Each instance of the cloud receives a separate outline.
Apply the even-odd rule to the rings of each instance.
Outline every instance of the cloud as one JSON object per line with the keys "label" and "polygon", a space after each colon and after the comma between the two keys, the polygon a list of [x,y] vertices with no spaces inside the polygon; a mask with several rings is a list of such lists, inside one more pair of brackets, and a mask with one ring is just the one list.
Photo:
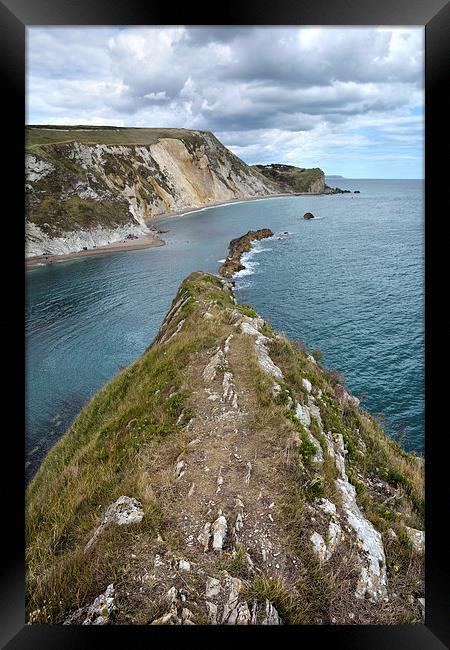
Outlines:
{"label": "cloud", "polygon": [[[332,167],[328,173],[357,173],[356,156],[366,155],[368,166],[375,152],[381,156],[384,146],[387,161],[398,154],[420,160],[423,143],[423,28],[180,27],[27,27],[27,121],[33,123],[60,123],[61,118],[70,123],[122,124],[128,126],[168,126],[210,130],[248,162],[266,162],[271,155],[274,161],[305,164],[321,155],[318,165],[324,167],[327,160],[337,160],[336,148],[340,147],[339,160],[347,155],[345,169]],[[404,170],[418,170],[405,164]]]}

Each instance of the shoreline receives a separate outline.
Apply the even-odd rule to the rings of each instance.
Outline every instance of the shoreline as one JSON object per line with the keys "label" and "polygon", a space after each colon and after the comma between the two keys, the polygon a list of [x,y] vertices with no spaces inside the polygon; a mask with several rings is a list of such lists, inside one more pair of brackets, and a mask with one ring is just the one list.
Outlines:
{"label": "shoreline", "polygon": [[290,196],[305,195],[315,196],[317,195],[306,193],[284,193],[282,194],[275,194],[259,197],[254,197],[231,199],[224,201],[219,201],[193,207],[183,209],[171,212],[162,213],[154,219],[146,221],[146,224],[153,227],[157,223],[169,220],[174,217],[180,216],[187,214],[203,211],[212,208],[230,204],[264,200],[275,198],[290,197]]}
{"label": "shoreline", "polygon": [[139,237],[135,240],[113,242],[113,243],[93,249],[78,251],[59,255],[37,256],[29,258],[25,258],[25,264],[27,268],[39,265],[46,266],[59,262],[82,257],[104,255],[113,252],[117,252],[143,249],[164,246],[166,242],[150,233]]}
{"label": "shoreline", "polygon": [[[84,257],[107,254],[109,253],[143,249],[163,246],[167,243],[162,239],[152,234],[139,236],[137,240],[124,241],[120,241],[93,249],[72,252],[59,255],[37,256],[29,258],[25,258],[25,264],[26,268],[37,266],[45,266],[62,261]],[[277,198],[297,196],[322,196],[322,194],[314,194],[306,192],[300,193],[292,193],[272,194],[267,196],[232,199],[225,201],[218,201],[206,204],[174,211],[162,213],[155,218],[146,220],[146,225],[150,228],[154,228],[155,224],[165,222],[175,217],[180,216],[230,204],[264,200]]]}

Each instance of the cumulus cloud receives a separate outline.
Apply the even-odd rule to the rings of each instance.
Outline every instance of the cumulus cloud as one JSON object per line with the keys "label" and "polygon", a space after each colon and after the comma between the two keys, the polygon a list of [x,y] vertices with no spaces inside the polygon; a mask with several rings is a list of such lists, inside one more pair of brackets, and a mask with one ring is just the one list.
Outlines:
{"label": "cumulus cloud", "polygon": [[[393,175],[420,176],[422,170],[424,33],[422,28],[179,27],[100,27],[27,27],[27,123],[108,124],[131,126],[179,127],[211,130],[238,155],[248,163],[277,161],[302,165],[315,164],[332,173],[360,176],[363,167],[375,176],[382,170]],[[389,165],[384,167],[378,162],[384,153]]]}

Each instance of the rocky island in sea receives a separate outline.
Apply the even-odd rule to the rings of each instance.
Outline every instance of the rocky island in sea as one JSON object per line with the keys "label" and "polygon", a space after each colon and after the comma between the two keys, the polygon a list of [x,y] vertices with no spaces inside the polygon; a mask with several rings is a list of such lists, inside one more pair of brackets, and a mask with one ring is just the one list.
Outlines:
{"label": "rocky island in sea", "polygon": [[269,228],[266,228],[255,231],[249,231],[244,235],[230,241],[228,255],[224,262],[219,269],[219,273],[226,277],[231,277],[236,273],[247,268],[241,263],[241,258],[244,253],[251,251],[252,242],[261,240],[273,236],[274,233]]}
{"label": "rocky island in sea", "polygon": [[178,625],[402,624],[424,621],[424,512],[423,459],[401,449],[346,389],[339,374],[327,371],[312,354],[277,332],[249,306],[237,304],[231,280],[210,273],[196,272],[188,276],[181,284],[154,340],[142,356],[107,383],[82,410],[69,429],[50,451],[26,491],[26,602],[28,623],[101,625],[108,624]]}

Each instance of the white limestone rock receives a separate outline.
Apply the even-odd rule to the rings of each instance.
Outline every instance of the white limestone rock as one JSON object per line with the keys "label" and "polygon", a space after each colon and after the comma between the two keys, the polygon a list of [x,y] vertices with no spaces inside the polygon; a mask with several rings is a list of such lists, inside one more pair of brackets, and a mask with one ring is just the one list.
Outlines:
{"label": "white limestone rock", "polygon": [[207,599],[212,599],[219,595],[222,590],[221,583],[218,579],[208,576],[206,580],[206,588],[205,595]]}
{"label": "white limestone rock", "polygon": [[334,551],[338,545],[342,538],[342,531],[341,527],[337,521],[331,521],[329,525],[327,539],[327,549],[326,560],[330,559]]}
{"label": "white limestone rock", "polygon": [[266,600],[266,614],[264,619],[261,624],[264,625],[282,625],[282,621],[276,609],[273,604]]}
{"label": "white limestone rock", "polygon": [[295,415],[300,422],[307,428],[310,428],[311,420],[310,411],[308,407],[304,406],[297,402],[296,405]]}
{"label": "white limestone rock", "polygon": [[115,591],[112,582],[106,589],[104,593],[99,595],[88,608],[86,617],[82,624],[85,625],[103,625],[109,623],[111,615],[115,608],[114,601],[114,593]]}
{"label": "white limestone rock", "polygon": [[323,455],[323,451],[321,446],[318,440],[309,432],[308,432],[307,436],[309,441],[314,445],[315,449],[316,450],[314,455],[311,459],[313,463],[317,465],[321,465],[322,464],[324,459]]}
{"label": "white limestone rock", "polygon": [[239,578],[231,577],[227,574],[225,582],[225,588],[229,591],[228,600],[225,602],[223,611],[222,620],[221,619],[222,624],[232,625],[236,624],[239,611],[239,595],[243,592],[244,588],[243,582]]}
{"label": "white limestone rock", "polygon": [[302,378],[302,384],[305,389],[308,392],[306,393],[311,393],[312,389],[312,385],[310,381],[308,379],[304,378]]}
{"label": "white limestone rock", "polygon": [[237,610],[236,625],[251,625],[251,614],[248,606],[245,601],[239,604]]}
{"label": "white limestone rock", "polygon": [[368,520],[364,517],[359,508],[356,499],[356,489],[349,483],[345,468],[345,448],[342,435],[337,433],[334,437],[335,460],[339,475],[335,482],[341,497],[342,508],[349,524],[355,532],[362,552],[360,556],[363,564],[355,595],[359,599],[368,598],[371,602],[388,601],[386,562],[384,548],[381,535]]}
{"label": "white limestone rock", "polygon": [[326,513],[330,515],[335,515],[336,513],[336,506],[326,498],[322,498],[318,500],[318,507],[320,508]]}
{"label": "white limestone rock", "polygon": [[405,527],[405,531],[408,537],[411,542],[416,553],[421,554],[425,552],[425,531],[416,529],[406,526]]}
{"label": "white limestone rock", "polygon": [[320,560],[323,561],[326,559],[327,553],[327,548],[324,538],[316,531],[310,536],[310,540],[312,544],[314,551]]}
{"label": "white limestone rock", "polygon": [[226,538],[227,530],[227,522],[225,517],[221,513],[215,521],[212,526],[213,542],[213,550],[218,551],[222,551],[224,542]]}
{"label": "white limestone rock", "polygon": [[197,539],[202,546],[203,546],[204,552],[207,552],[209,546],[209,542],[211,535],[211,524],[212,523],[209,522],[205,523],[203,528],[201,532],[198,536]]}
{"label": "white limestone rock", "polygon": [[207,609],[208,617],[208,623],[211,625],[217,625],[217,621],[218,609],[217,605],[209,601],[206,601],[205,604]]}
{"label": "white limestone rock", "polygon": [[231,404],[232,408],[237,409],[238,407],[237,396],[233,380],[233,376],[231,372],[225,370],[223,377],[223,395],[222,400]]}
{"label": "white limestone rock", "polygon": [[216,376],[219,365],[224,362],[224,355],[222,350],[218,349],[212,356],[210,360],[203,371],[202,376],[205,381],[210,382],[214,380]]}
{"label": "white limestone rock", "polygon": [[109,506],[105,513],[104,522],[113,521],[119,525],[127,525],[140,522],[144,515],[142,505],[136,498],[125,496],[120,496],[113,504]]}
{"label": "white limestone rock", "polygon": [[184,459],[180,459],[175,465],[174,470],[175,477],[178,479],[182,477],[184,473],[185,463]]}

